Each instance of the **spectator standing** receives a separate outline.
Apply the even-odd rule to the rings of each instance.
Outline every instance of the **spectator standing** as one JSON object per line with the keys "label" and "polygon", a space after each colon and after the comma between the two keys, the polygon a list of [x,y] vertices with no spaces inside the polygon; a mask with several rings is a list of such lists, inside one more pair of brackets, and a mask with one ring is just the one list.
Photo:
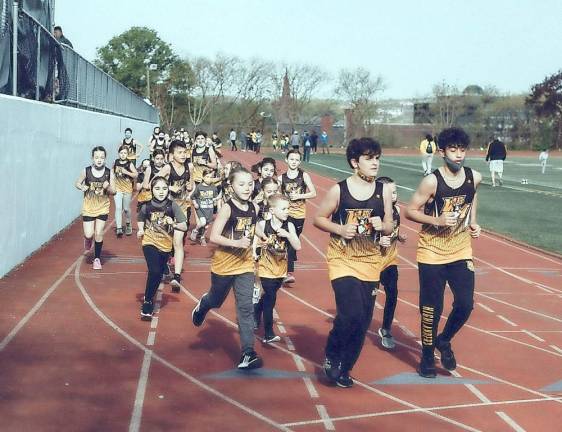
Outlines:
{"label": "spectator standing", "polygon": [[431,134],[426,134],[425,139],[421,141],[420,146],[420,150],[422,161],[422,167],[424,172],[424,176],[431,174],[432,170],[432,161],[437,149],[436,144]]}
{"label": "spectator standing", "polygon": [[62,44],[64,44],[70,47],[70,48],[74,48],[71,42],[64,35],[61,27],[59,26],[55,26],[54,29],[53,33],[55,38]]}
{"label": "spectator standing", "polygon": [[295,130],[292,135],[290,140],[290,144],[292,148],[298,150],[300,146],[300,140],[299,136],[298,131]]}
{"label": "spectator standing", "polygon": [[503,185],[502,177],[503,175],[503,163],[506,158],[507,154],[506,146],[502,141],[497,138],[495,138],[488,146],[486,157],[486,161],[489,162],[489,167],[491,175],[492,181],[492,187],[496,187],[496,183],[495,178],[497,173],[499,186]]}
{"label": "spectator standing", "polygon": [[318,137],[317,132],[314,130],[313,130],[310,136],[311,148],[311,153],[313,154],[317,153]]}
{"label": "spectator standing", "polygon": [[545,149],[539,154],[539,159],[541,167],[541,170],[542,174],[545,174],[547,163],[549,156],[549,148]]}
{"label": "spectator standing", "polygon": [[231,151],[237,151],[236,138],[237,138],[236,131],[232,128],[231,128],[229,136],[229,139],[231,143]]}
{"label": "spectator standing", "polygon": [[327,132],[324,130],[320,136],[320,139],[322,151],[323,155],[324,154],[326,150],[328,155],[329,153],[330,155],[328,143],[329,139]]}

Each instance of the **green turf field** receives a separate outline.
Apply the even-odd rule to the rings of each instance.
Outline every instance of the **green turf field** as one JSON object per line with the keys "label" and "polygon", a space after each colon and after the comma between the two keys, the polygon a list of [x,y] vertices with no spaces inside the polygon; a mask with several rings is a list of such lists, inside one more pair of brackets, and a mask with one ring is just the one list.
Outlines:
{"label": "green turf field", "polygon": [[[488,166],[482,158],[474,158],[469,156],[466,165],[483,173],[484,180],[479,189],[478,218],[480,225],[484,228],[553,252],[562,253],[562,236],[560,229],[562,218],[562,158],[550,158],[546,174],[541,174],[537,158],[523,157],[513,158],[504,164],[504,186],[492,188]],[[394,179],[399,186],[399,199],[406,202],[421,180],[421,162],[418,156],[383,156],[380,174]],[[323,155],[311,155],[311,162],[303,165],[304,169],[315,171],[330,178],[341,179],[347,176],[351,172],[344,155]],[[441,162],[439,158],[435,157],[433,167],[438,167]],[[523,178],[529,180],[527,185],[520,184]],[[283,156],[275,153],[276,159]]]}

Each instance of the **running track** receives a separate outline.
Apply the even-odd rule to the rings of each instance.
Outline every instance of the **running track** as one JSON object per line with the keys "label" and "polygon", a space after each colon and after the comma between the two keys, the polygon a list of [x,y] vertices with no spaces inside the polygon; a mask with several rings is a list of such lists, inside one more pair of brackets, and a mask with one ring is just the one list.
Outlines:
{"label": "running track", "polygon": [[[6,311],[0,317],[0,429],[4,431],[187,431],[326,431],[393,431],[416,430],[447,431],[559,431],[562,412],[562,383],[549,389],[562,378],[562,261],[486,235],[474,242],[477,285],[475,312],[453,343],[459,366],[453,377],[441,369],[439,378],[448,384],[416,384],[415,371],[419,354],[417,295],[418,285],[415,264],[416,227],[407,222],[403,226],[410,239],[400,250],[399,302],[393,332],[399,344],[394,353],[381,350],[376,332],[381,319],[384,294],[380,293],[371,330],[353,374],[357,383],[351,390],[328,387],[318,379],[324,344],[335,310],[324,257],[328,235],[315,229],[310,223],[320,197],[310,202],[296,276],[298,282],[278,294],[276,332],[283,337],[282,342],[266,348],[257,341],[256,348],[265,360],[265,371],[252,375],[241,375],[232,370],[240,354],[232,295],[221,309],[209,315],[203,327],[194,329],[189,316],[197,298],[208,289],[211,247],[187,245],[183,292],[174,295],[166,284],[158,294],[160,310],[151,324],[138,320],[147,269],[136,237],[116,239],[110,226],[104,242],[103,272],[91,271],[91,257],[82,255],[82,226],[79,220],[0,282]],[[329,178],[311,175],[321,197],[334,181]],[[226,154],[250,164],[258,160],[252,153]],[[401,384],[379,382],[400,375]],[[450,309],[451,298],[447,293],[445,315]]]}

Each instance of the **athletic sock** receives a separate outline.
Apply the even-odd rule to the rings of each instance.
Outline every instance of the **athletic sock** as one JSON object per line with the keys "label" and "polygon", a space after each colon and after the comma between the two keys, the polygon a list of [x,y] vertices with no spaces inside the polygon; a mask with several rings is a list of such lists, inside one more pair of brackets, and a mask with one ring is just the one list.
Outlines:
{"label": "athletic sock", "polygon": [[95,257],[99,259],[101,257],[101,253],[103,242],[104,241],[99,242],[95,241],[94,245]]}

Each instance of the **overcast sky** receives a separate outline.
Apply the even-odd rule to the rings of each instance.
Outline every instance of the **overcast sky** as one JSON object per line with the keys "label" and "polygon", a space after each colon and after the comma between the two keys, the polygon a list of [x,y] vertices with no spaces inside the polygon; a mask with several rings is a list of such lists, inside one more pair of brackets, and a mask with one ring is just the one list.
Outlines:
{"label": "overcast sky", "polygon": [[55,19],[78,52],[89,60],[95,59],[96,49],[132,26],[146,26],[154,29],[181,56],[200,55],[212,57],[218,52],[246,58],[259,57],[268,60],[292,63],[305,62],[321,66],[335,78],[339,69],[362,66],[383,77],[387,85],[384,97],[393,98],[421,97],[430,94],[433,85],[443,79],[462,88],[469,84],[494,85],[503,92],[526,93],[533,84],[562,68],[562,0],[474,0],[470,1],[414,0],[387,1],[373,0],[198,0],[98,0],[92,1],[56,0]]}

